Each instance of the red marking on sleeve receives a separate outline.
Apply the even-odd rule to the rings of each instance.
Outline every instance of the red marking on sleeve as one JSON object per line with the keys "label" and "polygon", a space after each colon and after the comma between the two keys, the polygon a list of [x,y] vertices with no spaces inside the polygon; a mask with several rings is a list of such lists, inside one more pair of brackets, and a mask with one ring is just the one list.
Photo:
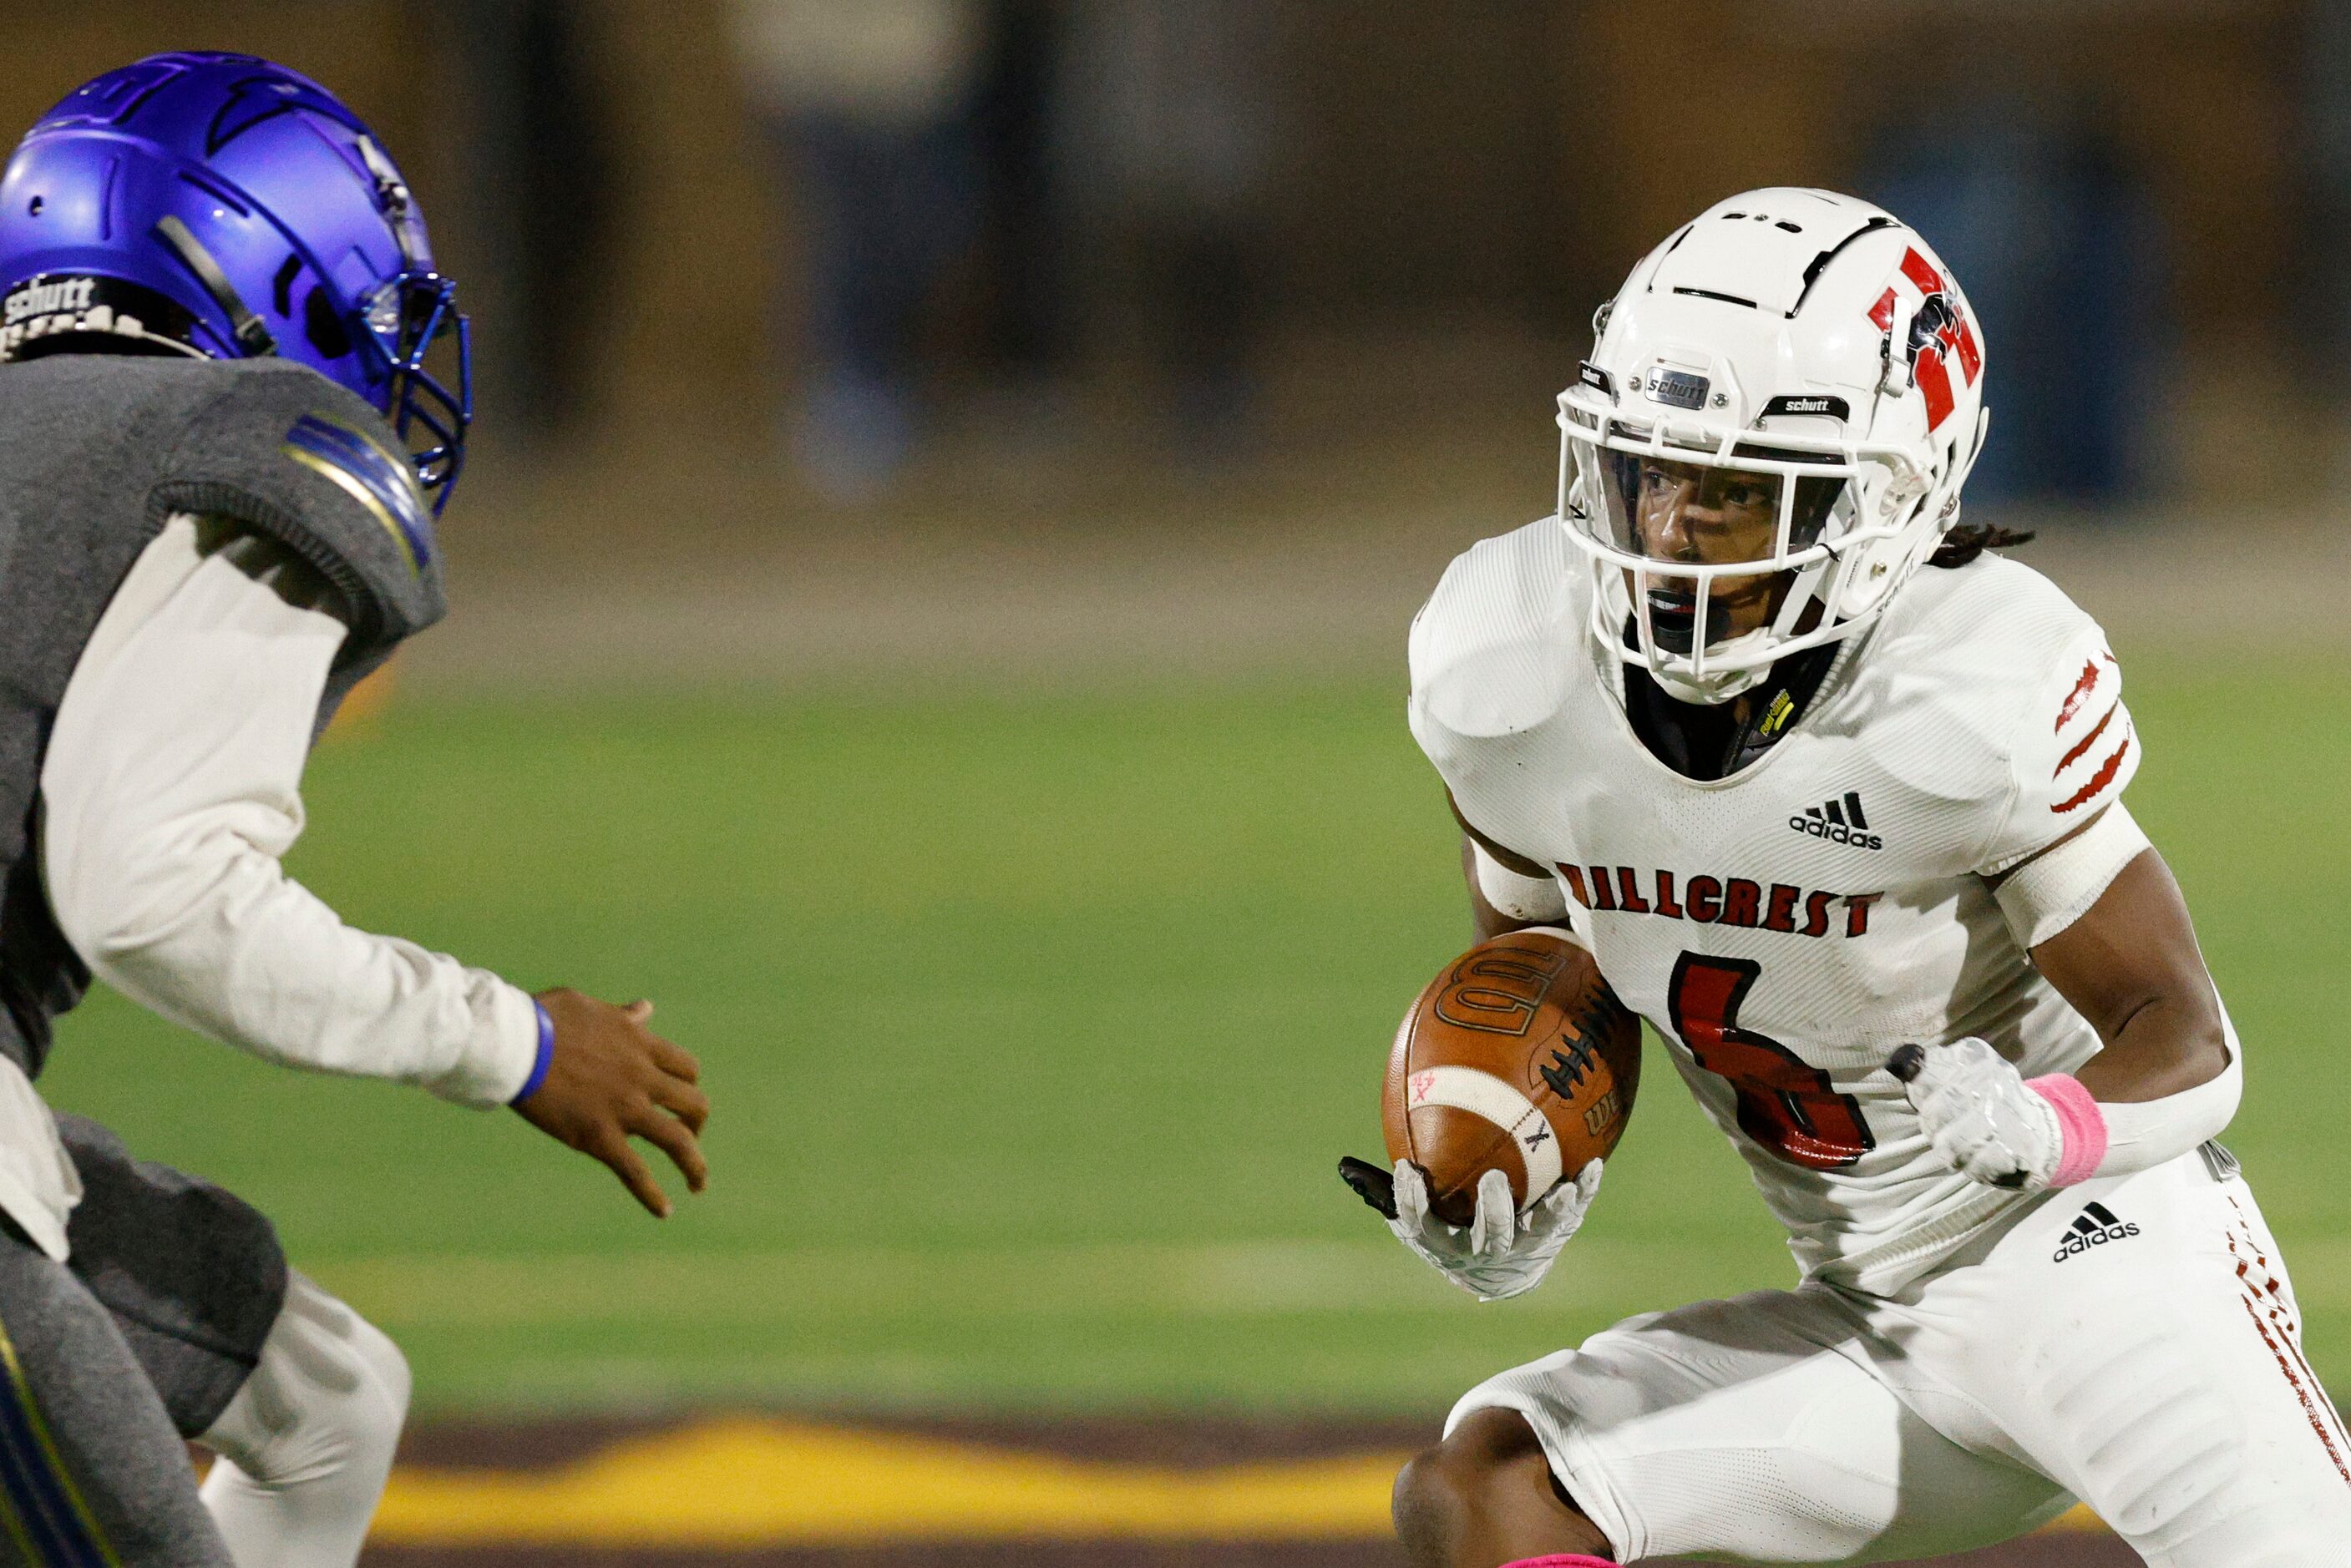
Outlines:
{"label": "red marking on sleeve", "polygon": [[2089,732],[2063,757],[2053,773],[2053,780],[2087,752],[2107,726],[2121,705],[2118,699],[2105,712]]}
{"label": "red marking on sleeve", "polygon": [[1564,863],[1556,863],[1558,870],[1564,875],[1576,903],[1587,909],[1592,908],[1591,900],[1586,889],[1583,870],[1580,867]]}
{"label": "red marking on sleeve", "polygon": [[1944,280],[1932,265],[1914,248],[1908,248],[1900,265],[1901,272],[1924,294],[1932,294],[1943,291],[1946,286]]}
{"label": "red marking on sleeve", "polygon": [[2095,658],[2085,663],[2074,685],[2063,702],[2052,732],[2061,731],[2079,710],[2084,701],[2096,686],[2100,674],[2098,661]]}
{"label": "red marking on sleeve", "polygon": [[1889,286],[1868,313],[1868,317],[1881,332],[1890,331],[1896,297],[1895,291]]}
{"label": "red marking on sleeve", "polygon": [[2071,812],[2086,803],[2103,791],[2113,782],[2130,746],[2131,739],[2126,732],[2120,746],[2105,762],[2088,783],[2066,801],[2051,806],[2053,813],[2061,814]]}

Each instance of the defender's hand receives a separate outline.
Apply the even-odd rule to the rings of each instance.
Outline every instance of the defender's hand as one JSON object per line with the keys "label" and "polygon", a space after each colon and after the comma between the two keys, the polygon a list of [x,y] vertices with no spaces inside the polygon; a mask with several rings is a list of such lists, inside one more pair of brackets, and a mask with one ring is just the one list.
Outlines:
{"label": "defender's hand", "polygon": [[[1562,1180],[1521,1218],[1516,1215],[1507,1176],[1496,1169],[1481,1178],[1473,1223],[1462,1230],[1446,1224],[1430,1212],[1425,1175],[1411,1161],[1399,1162],[1391,1176],[1358,1160],[1342,1161],[1342,1179],[1382,1215],[1397,1239],[1454,1283],[1481,1301],[1506,1299],[1530,1290],[1542,1279],[1562,1248],[1580,1227],[1596,1194],[1604,1162],[1593,1158],[1573,1180]],[[1375,1176],[1388,1176],[1387,1190],[1383,1192]]]}
{"label": "defender's hand", "polygon": [[2048,1186],[2065,1152],[2063,1128],[2053,1105],[2029,1086],[2017,1069],[1981,1039],[1969,1037],[1947,1044],[1901,1046],[1888,1058],[1887,1068],[1901,1082],[1935,1149],[1956,1168],[1977,1180],[2003,1189],[2036,1190]]}
{"label": "defender's hand", "polygon": [[664,1150],[686,1179],[690,1189],[699,1193],[707,1183],[707,1168],[696,1139],[710,1110],[706,1096],[697,1087],[698,1064],[691,1054],[644,1027],[653,1009],[648,1001],[618,1007],[564,987],[538,994],[554,1027],[549,1070],[540,1086],[514,1106],[522,1116],[556,1139],[606,1164],[650,1212],[664,1220],[671,1212],[670,1201],[628,1138],[639,1136]]}

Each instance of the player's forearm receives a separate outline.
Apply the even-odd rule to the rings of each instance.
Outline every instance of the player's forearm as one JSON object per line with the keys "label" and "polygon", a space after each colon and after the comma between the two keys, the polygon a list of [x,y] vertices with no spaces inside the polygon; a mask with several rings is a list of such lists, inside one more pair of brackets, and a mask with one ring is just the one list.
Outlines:
{"label": "player's forearm", "polygon": [[2100,1053],[2074,1075],[2098,1101],[2121,1104],[2143,1103],[2181,1094],[2218,1079],[2231,1065],[2231,1054],[2221,1018],[2207,990],[2204,996],[2168,995],[2151,998],[2131,1013]]}
{"label": "player's forearm", "polygon": [[2001,1186],[2064,1185],[2150,1168],[2183,1155],[2226,1127],[2239,1103],[2243,1077],[2234,1038],[2196,942],[2184,901],[2162,860],[2116,805],[2104,823],[2012,873],[1995,893],[2014,930],[2048,981],[2097,1033],[2104,1048],[2074,1074],[2051,1074],[2027,1080],[1980,1040],[1961,1040],[1930,1052],[1907,1047],[1888,1064],[1904,1081],[1935,1145],[1962,1170]]}
{"label": "player's forearm", "polygon": [[173,518],[141,556],[83,653],[59,708],[42,772],[41,854],[44,888],[60,931],[94,974],[174,1021],[270,1059],[309,1068],[413,1081],[465,1103],[499,1103],[519,1088],[535,1064],[538,1023],[531,1000],[489,975],[405,942],[354,930],[282,871],[278,859],[302,831],[300,782],[320,693],[345,634],[298,561],[265,540],[209,535],[190,517]]}
{"label": "player's forearm", "polygon": [[1931,1141],[1957,1168],[1980,1179],[2002,1187],[2061,1186],[2145,1170],[2179,1158],[2223,1131],[2234,1116],[2243,1087],[2241,1054],[2221,1014],[2223,1066],[2210,1077],[2162,1079],[2161,1070],[2129,1051],[2095,1059],[2079,1076],[2054,1073],[2028,1080],[1980,1039],[1970,1038],[1926,1049],[1912,1044],[1896,1052],[1888,1066],[1904,1083]]}
{"label": "player's forearm", "polygon": [[2043,974],[2097,1032],[2105,1048],[2074,1075],[2098,1101],[2140,1103],[2182,1093],[2216,1079],[2232,1062],[2228,1031],[2216,990],[2203,962],[2179,888],[2158,854],[2149,846],[2133,856],[2079,918],[2031,950]]}
{"label": "player's forearm", "polygon": [[538,1013],[530,998],[496,976],[406,941],[354,930],[301,886],[286,877],[274,857],[237,845],[232,834],[199,834],[175,856],[161,844],[126,855],[123,873],[80,903],[68,935],[96,975],[154,1011],[202,1033],[284,1065],[416,1084],[459,1103],[496,1106],[515,1097],[535,1069],[539,1040]]}

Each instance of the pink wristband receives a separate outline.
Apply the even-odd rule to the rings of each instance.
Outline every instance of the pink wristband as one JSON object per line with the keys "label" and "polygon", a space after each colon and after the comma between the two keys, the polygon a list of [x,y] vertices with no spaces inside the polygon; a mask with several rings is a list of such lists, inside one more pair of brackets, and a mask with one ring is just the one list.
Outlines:
{"label": "pink wristband", "polygon": [[1587,1555],[1569,1553],[1548,1555],[1532,1559],[1518,1560],[1504,1565],[1503,1568],[1616,1568],[1615,1564],[1610,1563],[1606,1560]]}
{"label": "pink wristband", "polygon": [[2059,1163],[2049,1182],[2053,1189],[2072,1186],[2094,1175],[2105,1156],[2109,1137],[2105,1119],[2091,1094],[2072,1075],[2058,1073],[2025,1081],[2025,1087],[2040,1096],[2054,1109],[2064,1140]]}

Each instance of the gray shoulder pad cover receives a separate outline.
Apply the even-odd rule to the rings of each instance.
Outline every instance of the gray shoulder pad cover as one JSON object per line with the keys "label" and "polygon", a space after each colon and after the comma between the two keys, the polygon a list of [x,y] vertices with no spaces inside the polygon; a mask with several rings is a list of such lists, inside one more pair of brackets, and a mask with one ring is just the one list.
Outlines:
{"label": "gray shoulder pad cover", "polygon": [[354,395],[305,366],[263,359],[220,362],[219,391],[195,407],[168,454],[148,501],[151,517],[183,512],[236,518],[277,539],[321,571],[346,602],[354,636],[348,652],[395,643],[436,622],[445,611],[443,576],[433,529],[434,514],[402,446],[376,412]]}

